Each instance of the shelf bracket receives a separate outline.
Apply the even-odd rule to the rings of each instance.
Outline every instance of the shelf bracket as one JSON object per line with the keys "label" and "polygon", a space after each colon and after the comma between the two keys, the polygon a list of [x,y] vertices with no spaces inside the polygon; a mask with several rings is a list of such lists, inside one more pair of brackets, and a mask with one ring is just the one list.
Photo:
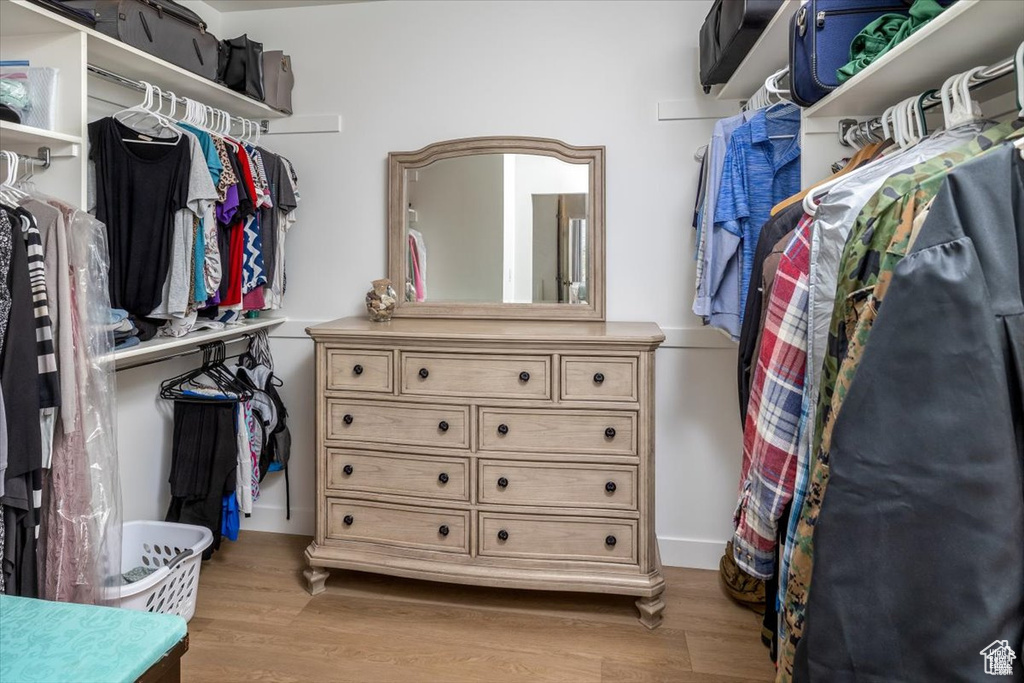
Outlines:
{"label": "shelf bracket", "polygon": [[51,165],[51,148],[44,146],[38,147],[37,156],[35,160],[41,162],[41,169],[48,169]]}

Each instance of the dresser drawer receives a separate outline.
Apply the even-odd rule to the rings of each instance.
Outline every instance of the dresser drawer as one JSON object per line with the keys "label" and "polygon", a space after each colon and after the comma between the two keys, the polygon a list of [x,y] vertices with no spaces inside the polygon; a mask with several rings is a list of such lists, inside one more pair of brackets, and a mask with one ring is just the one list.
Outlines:
{"label": "dresser drawer", "polygon": [[449,396],[483,398],[514,398],[547,400],[551,398],[551,357],[525,356],[483,356],[467,354],[424,354],[402,353],[400,363],[401,393],[410,395],[431,396]]}
{"label": "dresser drawer", "polygon": [[623,510],[635,510],[637,506],[636,495],[637,468],[633,466],[616,466],[528,463],[509,461],[480,461],[478,491],[481,504],[529,505],[543,506],[597,508]]}
{"label": "dresser drawer", "polygon": [[333,440],[455,448],[465,449],[469,447],[469,408],[464,406],[434,407],[387,403],[352,401],[328,398],[326,414],[326,439]]}
{"label": "dresser drawer", "polygon": [[547,516],[509,515],[480,512],[480,556],[507,557],[554,560],[573,560],[630,563],[637,563],[636,522],[628,520],[617,520],[551,517]]}
{"label": "dresser drawer", "polygon": [[335,498],[327,498],[327,539],[356,541],[422,549],[462,553],[469,553],[469,510],[439,510]]}
{"label": "dresser drawer", "polygon": [[638,400],[637,358],[617,358],[563,357],[561,363],[561,399],[566,400],[578,400],[634,402]]}
{"label": "dresser drawer", "polygon": [[336,491],[359,491],[385,494],[410,495],[430,498],[469,501],[469,471],[468,460],[461,458],[423,457],[380,453],[382,454],[327,448],[327,488]]}
{"label": "dresser drawer", "polygon": [[352,391],[385,392],[389,393],[393,391],[393,377],[392,368],[393,354],[389,352],[343,350],[327,348],[325,352],[326,356],[326,390],[331,391]]}
{"label": "dresser drawer", "polygon": [[637,417],[635,413],[623,411],[587,411],[480,408],[479,450],[490,451],[581,454],[634,455],[637,451]]}

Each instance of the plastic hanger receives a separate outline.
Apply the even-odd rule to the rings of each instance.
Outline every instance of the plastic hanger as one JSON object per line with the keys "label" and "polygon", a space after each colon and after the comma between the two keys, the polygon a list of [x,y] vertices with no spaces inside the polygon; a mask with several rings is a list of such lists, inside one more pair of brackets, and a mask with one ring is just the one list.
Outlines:
{"label": "plastic hanger", "polygon": [[16,153],[7,151],[0,152],[6,163],[6,172],[4,180],[0,188],[0,196],[8,203],[12,205],[17,205],[21,199],[27,198],[29,195],[25,192],[15,187],[20,161],[20,157]]}
{"label": "plastic hanger", "polygon": [[125,143],[172,146],[178,143],[181,137],[181,132],[175,128],[156,110],[150,109],[154,104],[154,93],[160,92],[160,101],[156,104],[162,107],[162,91],[147,82],[142,82],[146,89],[145,98],[142,104],[133,107],[114,114],[114,119],[134,130],[139,130],[127,122],[135,116],[152,117],[155,121],[157,130],[171,130],[173,138],[166,138],[158,137],[149,139],[121,138]]}

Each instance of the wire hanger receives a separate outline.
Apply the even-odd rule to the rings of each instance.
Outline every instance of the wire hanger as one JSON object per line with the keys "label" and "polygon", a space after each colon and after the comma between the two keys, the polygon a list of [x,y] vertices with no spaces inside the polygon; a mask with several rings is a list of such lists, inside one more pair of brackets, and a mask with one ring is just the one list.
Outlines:
{"label": "wire hanger", "polygon": [[[238,379],[224,364],[226,358],[225,345],[222,340],[200,345],[203,352],[203,361],[200,366],[161,383],[160,397],[164,399],[205,403],[217,403],[246,401],[252,398],[251,389]],[[196,381],[204,377],[212,381],[213,385]],[[210,389],[220,390],[221,395],[211,395]]]}

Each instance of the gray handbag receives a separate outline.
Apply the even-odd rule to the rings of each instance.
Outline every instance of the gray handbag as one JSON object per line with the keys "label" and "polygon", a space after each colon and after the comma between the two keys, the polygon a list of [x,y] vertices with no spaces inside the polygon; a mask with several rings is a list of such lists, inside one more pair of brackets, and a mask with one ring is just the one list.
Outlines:
{"label": "gray handbag", "polygon": [[292,91],[294,83],[294,77],[290,56],[286,55],[281,51],[265,51],[262,56],[265,99],[265,104],[288,114],[292,114]]}

